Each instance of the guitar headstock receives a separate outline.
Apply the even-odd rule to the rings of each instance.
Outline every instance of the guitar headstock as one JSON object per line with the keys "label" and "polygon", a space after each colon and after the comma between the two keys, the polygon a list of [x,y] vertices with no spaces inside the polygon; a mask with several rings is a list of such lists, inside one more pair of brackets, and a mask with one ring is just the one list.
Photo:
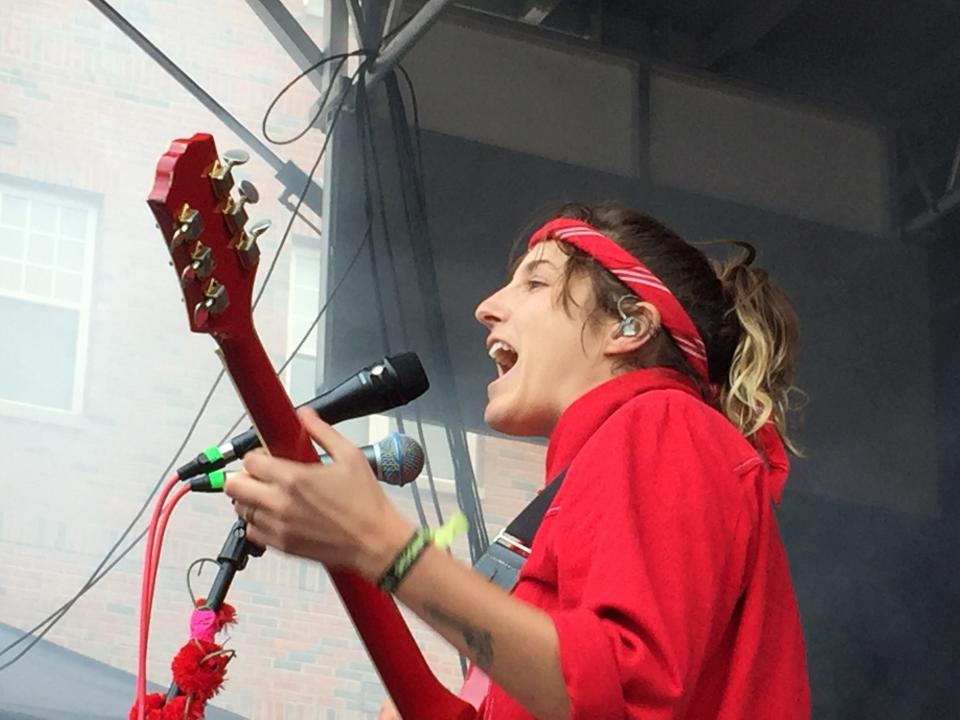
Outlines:
{"label": "guitar headstock", "polygon": [[179,278],[191,329],[196,332],[218,335],[233,335],[250,326],[251,299],[256,268],[259,261],[258,237],[269,227],[269,221],[260,221],[246,228],[247,217],[246,205],[257,202],[258,196],[253,185],[245,181],[240,182],[235,196],[232,168],[249,160],[245,151],[229,151],[222,157],[218,154],[213,136],[198,132],[191,138],[174,140],[169,149],[158,161],[154,185],[148,197],[148,203],[160,227]]}

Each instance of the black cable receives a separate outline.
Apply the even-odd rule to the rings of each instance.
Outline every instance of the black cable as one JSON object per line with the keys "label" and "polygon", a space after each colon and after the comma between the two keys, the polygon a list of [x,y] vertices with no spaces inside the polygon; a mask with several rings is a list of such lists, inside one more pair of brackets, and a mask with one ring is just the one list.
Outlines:
{"label": "black cable", "polygon": [[[268,119],[270,114],[281,99],[294,85],[311,72],[334,60],[340,60],[332,75],[334,78],[339,77],[339,73],[342,67],[350,57],[366,55],[367,51],[361,49],[354,51],[332,55],[322,59],[305,70],[291,81],[283,88],[269,105],[262,119],[261,127],[262,135],[273,145],[287,145],[296,142],[314,127],[325,109],[327,101],[334,86],[333,82],[329,83],[319,103],[315,114],[307,125],[294,137],[284,140],[280,140],[270,137],[267,128]],[[343,98],[339,100],[338,107],[343,107]],[[356,77],[356,72],[351,81]]]}
{"label": "black cable", "polygon": [[[465,432],[455,435],[448,426],[446,430],[449,449],[454,466],[455,484],[458,505],[468,517],[471,529],[468,535],[471,557],[475,561],[489,543],[486,533],[479,493],[465,441]],[[405,68],[398,63],[398,68],[407,83],[413,110],[416,151],[415,163],[410,163],[414,174],[413,185],[416,192],[417,208],[425,230],[427,211],[419,110],[414,84]],[[407,124],[405,106],[394,74],[385,81],[393,119],[394,136],[397,149],[397,161],[402,179],[403,173],[403,155],[405,150],[410,151],[402,134]],[[401,192],[408,231],[412,243],[414,231],[407,194],[407,184],[401,181]],[[435,505],[439,508],[439,504],[436,489],[428,464],[428,476]],[[467,658],[461,653],[457,653],[462,674],[466,676],[468,667]],[[419,412],[417,407],[417,422],[422,436]],[[463,448],[458,447],[460,438],[464,441]],[[467,467],[462,467],[465,454]]]}
{"label": "black cable", "polygon": [[[395,74],[388,76],[385,80],[393,121],[394,138],[397,148],[397,164],[402,177],[405,157],[413,173],[412,183],[401,182],[401,193],[406,221],[411,240],[415,237],[429,237],[427,222],[426,193],[424,185],[422,147],[420,140],[419,110],[416,99],[416,90],[409,75],[404,68],[400,67],[409,89],[414,112],[414,136],[416,140],[416,157],[409,157],[412,153],[406,129],[409,125],[403,100]],[[485,551],[489,542],[483,520],[483,510],[479,502],[479,494],[466,443],[466,436],[461,427],[456,433],[447,426],[447,438],[456,478],[463,478],[464,482],[457,481],[457,502],[470,519],[470,530],[469,535],[471,556],[474,561]],[[414,218],[420,222],[420,230],[414,231]],[[428,264],[432,266],[432,258],[425,258]]]}
{"label": "black cable", "polygon": [[[364,187],[364,210],[370,223],[372,223],[372,198],[366,152],[368,143],[375,172],[380,213],[383,226],[384,239],[397,307],[402,341],[405,347],[409,347],[409,334],[405,317],[402,308],[400,288],[384,199],[384,185],[376,150],[375,129],[369,107],[369,97],[366,86],[365,74],[359,78],[357,86],[357,139],[362,162],[362,175]],[[419,441],[424,451],[425,464],[432,501],[439,526],[444,522],[435,485],[429,451],[425,440],[419,407],[415,405],[415,419]],[[390,341],[375,249],[371,243],[371,272],[380,321],[384,350],[389,355]],[[408,484],[421,527],[428,525],[418,482]],[[400,433],[406,432],[402,411],[398,408],[391,413]],[[379,41],[380,48],[394,34],[409,22],[410,18]],[[364,132],[364,118],[369,134]]]}
{"label": "black cable", "polygon": [[402,64],[398,64],[397,68],[403,76],[407,85],[411,100],[414,124],[414,135],[416,143],[417,157],[417,170],[419,178],[419,184],[424,185],[424,179],[421,136],[421,129],[419,113],[419,107],[417,99],[416,92],[413,82],[407,70]]}
{"label": "black cable", "polygon": [[[0,671],[10,666],[26,654],[56,625],[78,600],[93,587],[142,540],[146,533],[146,529],[137,536],[131,544],[110,563],[111,558],[143,515],[191,438],[225,373],[221,368],[179,447],[133,519],[88,578],[82,587],[70,599],[28,631],[0,651],[0,657],[28,638],[32,641],[11,660],[0,666]],[[258,294],[252,308],[257,305],[275,268],[280,254],[306,195],[313,181],[312,177],[324,155],[338,117],[347,97],[345,93],[339,99],[330,127],[298,200]],[[364,54],[363,50],[325,58],[298,76],[281,91],[281,96],[297,81],[324,64],[339,59],[338,71],[349,56]],[[311,327],[317,324],[355,260],[351,260],[347,270],[330,295]],[[270,105],[264,116],[264,127],[269,113],[279,99],[279,94]],[[292,354],[278,372],[282,372],[292,359]],[[359,74],[365,65],[361,65],[350,81]],[[329,97],[329,86],[320,109]],[[45,628],[37,635],[33,634],[41,628]],[[366,236],[360,247],[366,243]],[[296,348],[301,347],[306,338]]]}
{"label": "black cable", "polygon": [[[406,79],[411,97],[414,116],[415,137],[417,142],[418,162],[418,181],[423,183],[422,160],[422,152],[420,140],[419,108],[414,87],[409,75],[403,65],[396,65]],[[425,451],[425,468],[434,509],[438,519],[438,523],[442,525],[444,521],[429,454]],[[421,445],[426,449],[426,443],[423,430],[422,415],[418,404],[414,407],[415,421]],[[404,211],[408,228],[411,227],[408,205],[404,196]],[[397,157],[399,166],[400,161],[398,153]]]}
{"label": "black cable", "polygon": [[[375,130],[369,106],[369,98],[366,88],[365,75],[361,75],[357,83],[357,93],[356,114],[358,143],[361,158],[362,176],[364,188],[364,209],[369,225],[373,226],[373,192],[371,188],[369,166],[367,162],[367,148],[369,144],[372,163],[375,169],[379,204],[385,244],[388,252],[388,265],[392,268],[398,308],[400,297],[395,273],[396,265],[392,250],[387,219],[383,198],[383,184],[375,148],[374,134]],[[375,245],[371,242],[369,254],[373,289],[380,325],[381,335],[385,353],[390,354],[390,339],[386,319],[386,314]],[[421,527],[428,525],[418,484],[414,481],[409,484],[411,493]],[[401,412],[398,410],[393,413],[399,431],[404,434],[405,430]],[[401,322],[405,329],[402,309],[399,314]],[[406,333],[404,329],[404,343],[407,344]]]}
{"label": "black cable", "polygon": [[[436,290],[435,272],[429,238],[424,181],[422,173],[422,156],[413,158],[409,140],[406,112],[395,73],[391,73],[384,80],[390,107],[399,168],[402,178],[405,158],[413,173],[413,182],[401,181],[400,186],[411,245],[424,267],[420,280]],[[468,536],[472,561],[476,561],[489,544],[478,496],[478,491],[466,443],[465,433],[461,421],[455,423],[458,427],[452,430],[447,422],[446,433],[454,466],[458,504],[467,515],[470,522]],[[433,335],[443,338],[443,323],[441,318],[434,325]],[[415,105],[415,90],[408,74],[404,73],[409,85],[412,101]],[[416,136],[419,140],[418,110]],[[452,373],[447,355],[447,370]],[[418,222],[419,228],[414,228],[414,217]],[[421,147],[418,140],[417,149],[421,153]]]}
{"label": "black cable", "polygon": [[[279,260],[281,254],[307,194],[313,182],[313,177],[320,163],[326,152],[329,143],[332,137],[338,119],[344,106],[347,95],[343,94],[339,99],[331,124],[322,144],[320,151],[307,176],[303,191],[299,195],[273,258],[252,304],[252,309],[255,310],[259,303]],[[367,61],[365,60],[350,79],[354,78],[364,70]],[[304,77],[307,73],[301,73],[300,78]]]}

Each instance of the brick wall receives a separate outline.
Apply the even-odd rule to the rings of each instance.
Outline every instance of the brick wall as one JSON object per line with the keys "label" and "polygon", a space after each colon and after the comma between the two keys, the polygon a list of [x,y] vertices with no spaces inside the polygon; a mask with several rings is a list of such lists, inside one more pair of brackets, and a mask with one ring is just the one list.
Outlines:
{"label": "brick wall", "polygon": [[[84,192],[98,212],[83,411],[77,416],[61,418],[44,412],[0,413],[0,444],[4,467],[0,483],[0,621],[29,628],[76,591],[139,508],[181,440],[219,368],[209,338],[189,334],[172,271],[145,201],[156,160],[172,139],[200,130],[214,131],[221,150],[243,145],[90,5],[69,0],[16,0],[0,4],[0,109],[6,134],[0,148],[0,176],[9,183],[28,182],[56,196]],[[238,607],[241,619],[228,644],[237,651],[227,688],[216,704],[249,717],[295,719],[373,717],[384,695],[322,567],[272,552],[239,575],[228,599]],[[254,129],[273,94],[298,71],[244,4],[228,0],[144,2],[130,0],[116,6],[247,126]],[[151,629],[150,679],[166,684],[168,662],[186,636],[189,601],[184,574],[191,560],[217,553],[233,516],[222,496],[187,497],[168,528]],[[141,552],[139,545],[47,635],[52,641],[121,669],[134,672]],[[495,532],[529,500],[542,475],[543,447],[483,436],[477,443],[477,466],[490,533]],[[277,364],[284,358],[289,266],[282,257],[256,318],[265,344]],[[265,244],[265,258],[271,259],[288,215],[275,201],[281,189],[267,165],[256,157],[241,172],[258,186],[263,199],[250,218],[272,217],[275,230]],[[223,381],[186,451],[191,455],[220,436],[242,412],[228,381]],[[460,671],[456,655],[417,620],[410,621],[439,677],[453,686]],[[282,137],[295,133],[305,121],[314,94],[307,85],[280,105],[271,126]],[[308,168],[323,139],[313,132],[298,143],[277,152]],[[303,15],[297,3],[288,3],[309,33],[319,38],[319,18]],[[415,516],[408,490],[389,490],[411,518]],[[192,584],[203,594],[214,575],[210,566]],[[445,514],[453,511],[454,497],[441,494]]]}

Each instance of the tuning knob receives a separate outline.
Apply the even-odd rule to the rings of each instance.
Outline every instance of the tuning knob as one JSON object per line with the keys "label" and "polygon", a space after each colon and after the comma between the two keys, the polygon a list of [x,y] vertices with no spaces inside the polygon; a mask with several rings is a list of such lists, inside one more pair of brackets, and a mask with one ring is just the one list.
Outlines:
{"label": "tuning knob", "polygon": [[198,242],[191,252],[192,262],[186,266],[181,274],[181,283],[184,287],[190,283],[200,279],[204,279],[210,275],[213,269],[213,255],[210,248]]}
{"label": "tuning knob", "polygon": [[193,241],[199,237],[203,230],[203,226],[202,217],[198,211],[185,204],[177,218],[178,224],[172,235],[170,243],[170,251],[174,250],[180,246],[183,242]]}
{"label": "tuning knob", "polygon": [[242,233],[240,241],[236,244],[236,250],[239,256],[242,266],[247,269],[251,269],[257,264],[260,254],[258,243],[258,238],[270,228],[272,222],[268,219],[263,219],[252,224],[246,232]]}
{"label": "tuning knob", "polygon": [[221,199],[228,196],[234,184],[232,173],[232,168],[245,163],[249,161],[249,154],[241,149],[232,149],[225,152],[223,158],[216,161],[209,174],[215,195]]}
{"label": "tuning knob", "polygon": [[205,299],[195,305],[194,312],[194,322],[198,328],[203,328],[212,316],[218,315],[224,311],[229,304],[229,299],[226,288],[214,278],[211,278],[204,289]]}
{"label": "tuning knob", "polygon": [[238,192],[239,196],[238,200],[229,199],[223,211],[224,217],[232,237],[242,232],[248,218],[245,208],[246,203],[255,204],[259,199],[259,193],[251,182],[244,180],[240,183]]}
{"label": "tuning knob", "polygon": [[244,164],[249,161],[249,153],[242,149],[230,149],[225,152],[223,158],[222,162],[227,172],[230,172],[233,166]]}

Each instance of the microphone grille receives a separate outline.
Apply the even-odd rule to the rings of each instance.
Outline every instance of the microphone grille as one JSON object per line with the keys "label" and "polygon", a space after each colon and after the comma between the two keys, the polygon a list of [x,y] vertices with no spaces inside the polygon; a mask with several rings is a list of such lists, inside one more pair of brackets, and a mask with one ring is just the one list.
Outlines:
{"label": "microphone grille", "polygon": [[425,461],[424,452],[420,445],[410,437],[399,433],[393,433],[379,442],[380,459],[380,466],[383,482],[392,485],[401,486],[413,481],[420,475]]}

